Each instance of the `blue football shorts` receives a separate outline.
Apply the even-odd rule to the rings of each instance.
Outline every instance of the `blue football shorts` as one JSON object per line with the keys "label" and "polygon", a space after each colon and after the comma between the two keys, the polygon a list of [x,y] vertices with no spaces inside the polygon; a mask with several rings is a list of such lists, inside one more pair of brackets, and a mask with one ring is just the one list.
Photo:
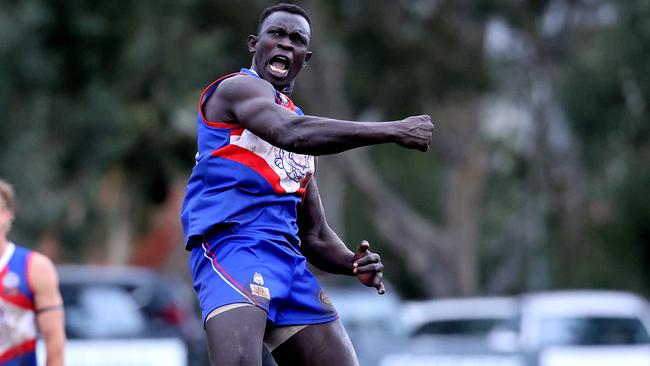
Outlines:
{"label": "blue football shorts", "polygon": [[191,249],[190,266],[194,288],[198,297],[203,320],[214,310],[223,306],[238,303],[249,303],[265,310],[269,320],[276,326],[316,324],[329,322],[338,319],[336,311],[314,276],[308,269],[306,258],[291,245],[268,239],[256,233],[244,233],[240,230],[224,228],[203,237],[203,243]]}

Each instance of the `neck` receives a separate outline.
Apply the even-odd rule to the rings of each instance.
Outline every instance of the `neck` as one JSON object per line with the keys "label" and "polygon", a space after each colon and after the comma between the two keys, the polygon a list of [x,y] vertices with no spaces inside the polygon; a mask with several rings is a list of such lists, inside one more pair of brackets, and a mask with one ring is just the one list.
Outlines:
{"label": "neck", "polygon": [[291,81],[289,85],[288,85],[282,90],[280,91],[284,94],[290,98],[293,90],[294,85],[294,81]]}
{"label": "neck", "polygon": [[9,244],[9,242],[5,235],[3,234],[4,235],[0,235],[0,255],[2,255],[5,251]]}
{"label": "neck", "polygon": [[[295,81],[296,80],[292,80],[289,84],[290,85],[285,86],[282,90],[277,90],[289,97],[291,97]],[[256,64],[254,60],[253,60],[252,64],[249,68],[249,70],[253,71],[259,76],[261,75],[260,74],[256,67]]]}

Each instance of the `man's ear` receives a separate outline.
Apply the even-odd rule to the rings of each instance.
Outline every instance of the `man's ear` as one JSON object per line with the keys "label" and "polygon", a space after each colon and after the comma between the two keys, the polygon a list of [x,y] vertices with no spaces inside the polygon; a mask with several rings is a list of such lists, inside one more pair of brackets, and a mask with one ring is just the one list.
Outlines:
{"label": "man's ear", "polygon": [[258,40],[258,37],[254,35],[249,35],[247,41],[247,45],[249,52],[254,53],[256,49],[256,45]]}
{"label": "man's ear", "polygon": [[307,65],[313,54],[310,50],[309,52],[307,52],[305,56],[305,60],[303,64],[303,68],[304,67]]}

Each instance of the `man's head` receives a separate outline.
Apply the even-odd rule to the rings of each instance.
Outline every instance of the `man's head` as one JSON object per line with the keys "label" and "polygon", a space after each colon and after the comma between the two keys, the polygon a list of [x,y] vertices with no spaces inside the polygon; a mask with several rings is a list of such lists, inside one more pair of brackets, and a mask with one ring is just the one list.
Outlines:
{"label": "man's head", "polygon": [[0,179],[0,240],[5,239],[1,236],[5,236],[10,230],[14,215],[14,205],[15,207],[14,191],[11,185],[4,180]]}
{"label": "man's head", "polygon": [[267,8],[261,13],[258,28],[258,34],[248,36],[248,48],[253,54],[253,67],[263,79],[267,80],[278,90],[283,90],[291,85],[297,75],[310,59],[312,54],[308,49],[311,33],[311,22],[307,13],[297,5],[281,3]]}

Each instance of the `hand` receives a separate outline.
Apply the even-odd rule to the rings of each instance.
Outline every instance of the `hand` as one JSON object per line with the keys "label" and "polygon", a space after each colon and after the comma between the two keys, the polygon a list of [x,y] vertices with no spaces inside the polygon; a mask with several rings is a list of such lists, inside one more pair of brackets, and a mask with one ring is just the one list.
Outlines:
{"label": "hand", "polygon": [[398,123],[399,137],[396,142],[401,146],[412,149],[416,149],[420,151],[428,151],[434,126],[431,120],[431,117],[427,115],[421,115],[419,116],[414,116],[408,117]]}
{"label": "hand", "polygon": [[381,295],[385,293],[384,285],[382,280],[383,274],[382,272],[383,266],[379,255],[369,251],[369,241],[363,240],[357,249],[353,258],[353,272],[357,277],[361,283],[367,286],[376,288],[378,293]]}

